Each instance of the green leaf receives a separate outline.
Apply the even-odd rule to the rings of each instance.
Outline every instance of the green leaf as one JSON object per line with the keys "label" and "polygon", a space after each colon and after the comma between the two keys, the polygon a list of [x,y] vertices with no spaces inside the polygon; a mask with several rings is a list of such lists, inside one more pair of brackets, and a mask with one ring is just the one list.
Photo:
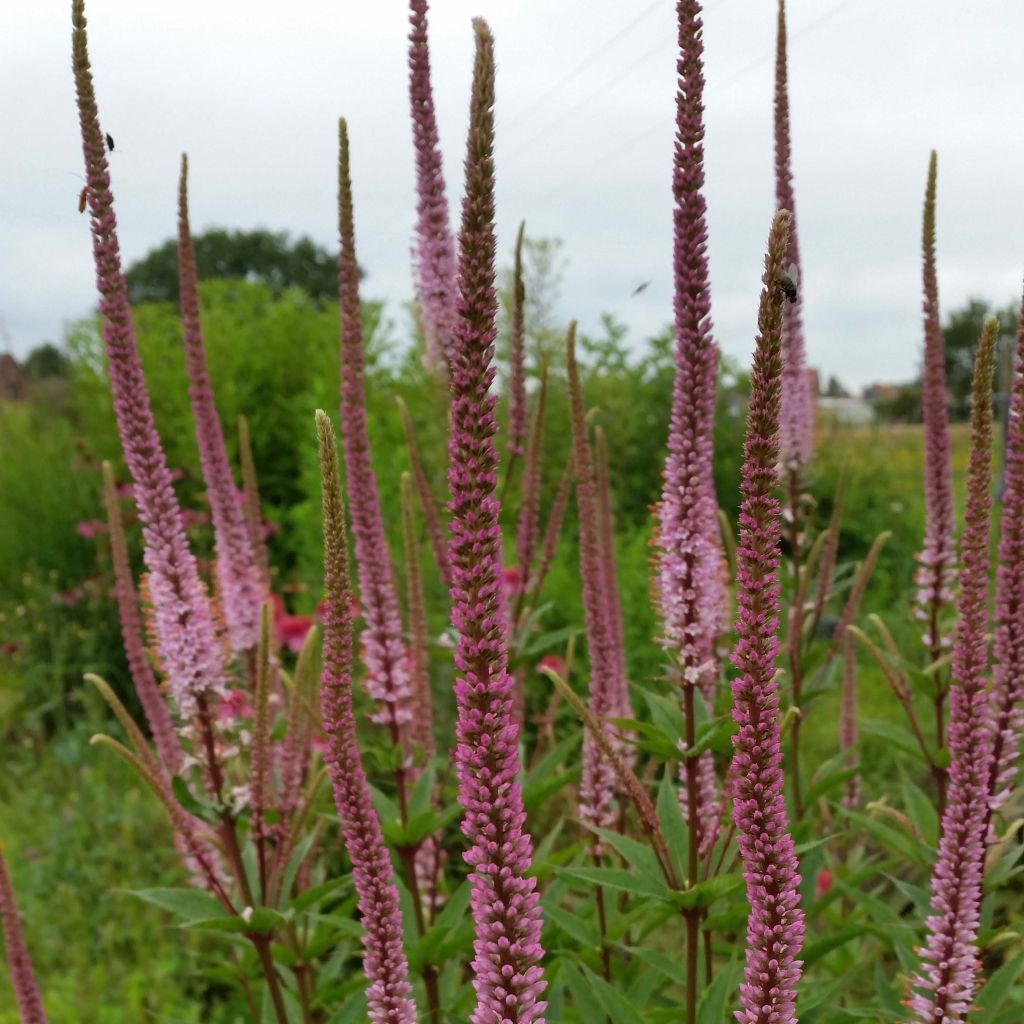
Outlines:
{"label": "green leaf", "polygon": [[649,845],[613,831],[582,823],[587,828],[599,836],[621,856],[627,868],[632,868],[660,882],[664,879],[657,859]]}
{"label": "green leaf", "polygon": [[552,901],[543,901],[545,923],[553,925],[560,930],[586,950],[592,950],[599,948],[599,936],[592,926],[582,917],[576,913],[567,912]]}
{"label": "green leaf", "polygon": [[663,884],[639,875],[635,875],[619,869],[593,867],[571,866],[558,869],[557,875],[585,883],[588,887],[599,886],[631,894],[662,899],[667,898],[668,890]]}
{"label": "green leaf", "polygon": [[644,1024],[643,1018],[639,1014],[618,991],[602,978],[584,966],[582,970],[586,979],[612,1024]]}
{"label": "green leaf", "polygon": [[678,743],[685,741],[686,731],[685,719],[679,701],[655,694],[650,691],[641,689],[640,691],[648,707],[652,723],[660,729],[675,743],[678,751]]}
{"label": "green leaf", "polygon": [[429,812],[433,809],[436,774],[436,765],[432,760],[425,768],[411,789],[408,804],[408,813],[410,820],[415,820],[419,815]]}
{"label": "green leaf", "polygon": [[667,955],[658,951],[629,945],[620,947],[630,955],[642,961],[676,984],[685,987],[686,983],[686,974],[684,965],[681,958]]}
{"label": "green leaf", "polygon": [[672,776],[671,768],[667,768],[663,776],[657,797],[657,814],[677,874],[680,879],[687,878],[687,873],[689,841],[688,828],[680,806],[678,789]]}
{"label": "green leaf", "polygon": [[121,890],[121,891],[168,911],[187,921],[213,920],[220,918],[228,918],[232,916],[213,895],[190,889],[168,888],[153,888],[137,890]]}
{"label": "green leaf", "polygon": [[998,968],[982,987],[975,1001],[976,1013],[974,1020],[979,1024],[987,1024],[1000,1009],[1016,983],[1024,967],[1024,955],[1020,955]]}
{"label": "green leaf", "polygon": [[588,980],[584,978],[575,964],[563,960],[563,977],[572,996],[574,1005],[582,1021],[592,1022],[592,1024],[600,1024],[605,1017],[601,1003],[594,992]]}
{"label": "green leaf", "polygon": [[743,888],[744,883],[741,876],[732,874],[723,874],[705,880],[683,891],[672,893],[672,904],[684,910],[707,907],[717,900]]}
{"label": "green leaf", "polygon": [[845,945],[849,942],[871,932],[870,928],[865,925],[852,925],[835,932],[821,939],[807,943],[800,954],[804,963],[805,969],[829,953]]}
{"label": "green leaf", "polygon": [[711,984],[702,993],[698,1002],[697,1015],[698,1024],[725,1024],[727,1010],[738,986],[742,971],[740,964],[734,957],[724,968],[720,969]]}
{"label": "green leaf", "polygon": [[309,852],[317,836],[316,830],[306,836],[296,845],[283,874],[280,890],[280,901],[282,906],[287,906],[290,898],[292,887],[299,869]]}
{"label": "green leaf", "polygon": [[180,805],[188,812],[203,821],[209,823],[217,821],[218,815],[217,809],[208,801],[195,797],[185,781],[181,776],[176,775],[171,778],[171,787],[173,795]]}
{"label": "green leaf", "polygon": [[351,875],[345,875],[326,881],[319,885],[310,888],[298,894],[287,906],[296,913],[307,910],[317,906],[330,895],[336,892],[351,882]]}
{"label": "green leaf", "polygon": [[861,717],[858,722],[861,733],[883,740],[889,745],[907,754],[920,763],[924,763],[924,757],[916,739],[910,731],[902,727],[885,721]]}
{"label": "green leaf", "polygon": [[937,847],[939,834],[939,821],[936,808],[932,800],[909,778],[905,772],[901,772],[902,776],[902,793],[905,811],[910,820],[914,822],[924,838],[932,848]]}

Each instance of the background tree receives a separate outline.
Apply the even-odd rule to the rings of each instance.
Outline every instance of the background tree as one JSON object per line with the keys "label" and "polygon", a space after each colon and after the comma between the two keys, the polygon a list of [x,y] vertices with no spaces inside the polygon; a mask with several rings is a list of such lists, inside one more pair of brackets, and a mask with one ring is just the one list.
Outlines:
{"label": "background tree", "polygon": [[[199,279],[243,280],[265,283],[277,293],[291,287],[298,287],[317,302],[337,300],[337,254],[321,247],[306,236],[291,242],[288,232],[272,232],[265,229],[242,231],[212,228],[193,237]],[[178,303],[177,241],[170,239],[128,267],[126,274],[131,304],[159,301]]]}

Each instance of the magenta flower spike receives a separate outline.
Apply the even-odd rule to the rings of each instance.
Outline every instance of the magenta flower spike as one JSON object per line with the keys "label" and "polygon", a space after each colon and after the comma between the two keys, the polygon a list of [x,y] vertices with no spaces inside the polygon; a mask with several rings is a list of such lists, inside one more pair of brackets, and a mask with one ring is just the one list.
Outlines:
{"label": "magenta flower spike", "polygon": [[171,475],[155,424],[133,329],[126,285],[122,274],[105,141],[100,126],[88,54],[84,0],[73,0],[73,64],[84,153],[93,245],[105,345],[117,423],[125,458],[134,482],[134,494],[143,526],[145,562],[149,571],[148,589],[152,603],[158,654],[167,677],[168,690],[184,718],[192,717],[200,697],[223,688],[224,652],[215,627],[210,603],[188,544],[182,514],[173,487]]}
{"label": "magenta flower spike", "polygon": [[380,706],[373,719],[388,725],[395,743],[404,724],[409,720],[411,691],[394,574],[384,530],[375,473],[372,464],[366,413],[365,365],[354,229],[347,124],[343,118],[339,123],[339,227],[340,239],[339,278],[341,386],[340,404],[347,491],[357,566],[361,607],[366,626],[362,636],[363,661],[367,672],[366,688]]}
{"label": "magenta flower spike", "polygon": [[[612,664],[615,674],[615,717],[632,718],[633,713],[626,670],[625,644],[623,634],[623,621],[615,561],[614,542],[614,527],[611,504],[611,485],[609,473],[607,446],[604,430],[599,424],[595,429],[595,476],[598,504],[598,533],[603,597],[612,653]],[[623,760],[632,768],[635,761],[634,750],[627,746],[622,749]]]}
{"label": "magenta flower spike", "polygon": [[[520,603],[525,598],[534,579],[534,559],[540,537],[541,458],[543,445],[543,430],[547,396],[547,366],[542,365],[525,454],[522,480],[521,499],[517,517],[516,540],[516,552],[520,575]],[[519,624],[512,623],[513,629]]]}
{"label": "magenta flower spike", "polygon": [[521,222],[517,234],[515,248],[513,278],[513,305],[511,313],[509,364],[508,432],[508,454],[511,458],[524,456],[528,431],[528,419],[526,385],[524,335],[525,293],[522,264],[522,250],[525,227],[525,222]]}
{"label": "magenta flower spike", "polygon": [[922,407],[925,441],[925,534],[923,550],[918,557],[919,568],[915,578],[918,588],[919,617],[927,623],[924,641],[933,661],[941,657],[943,646],[939,621],[943,608],[952,601],[956,558],[954,544],[954,509],[946,375],[936,272],[936,238],[935,217],[937,157],[934,151],[930,155],[924,207],[922,237],[924,340],[924,363],[922,387]]}
{"label": "magenta flower spike", "polygon": [[[717,672],[713,646],[725,618],[726,598],[718,539],[717,506],[711,469],[718,351],[712,338],[710,286],[707,256],[706,202],[704,197],[703,50],[701,6],[696,0],[679,0],[677,7],[679,57],[677,63],[676,130],[673,171],[675,374],[662,498],[658,505],[659,584],[658,603],[664,627],[663,643],[675,658],[683,687],[697,686],[710,704]],[[719,814],[713,756],[707,751],[698,760],[694,792],[701,849],[714,842]],[[684,813],[689,817],[689,792],[684,785],[680,793]]]}
{"label": "magenta flower spike", "polygon": [[713,642],[720,625],[724,601],[717,544],[717,511],[711,472],[717,357],[711,334],[709,273],[706,254],[707,234],[703,160],[703,44],[699,2],[682,0],[677,5],[680,56],[678,61],[677,126],[673,174],[674,212],[674,304],[676,343],[676,366],[662,499],[659,505],[660,603],[664,620],[665,644],[676,656],[684,685],[699,685],[705,692],[714,679]]}
{"label": "magenta flower spike", "polygon": [[[604,589],[607,584],[600,532],[600,500],[589,440],[575,351],[575,322],[572,322],[567,335],[566,357],[573,445],[572,456],[575,473],[579,528],[580,571],[590,672],[588,708],[592,716],[607,732],[609,741],[615,750],[623,753],[621,740],[605,723],[608,718],[619,716],[623,709],[624,671],[617,659],[614,633],[609,621],[609,608]],[[586,824],[602,828],[613,828],[616,817],[616,777],[612,766],[602,752],[599,741],[589,729],[584,736],[583,766],[579,792],[579,817]]]}
{"label": "magenta flower spike", "polygon": [[169,775],[177,774],[183,759],[183,751],[165,699],[160,690],[144,646],[142,620],[138,604],[138,599],[132,577],[118,496],[110,463],[104,462],[103,467],[105,507],[107,511],[116,596],[123,643],[131,677],[148,723],[161,764]]}
{"label": "magenta flower spike", "polygon": [[261,605],[264,597],[260,568],[253,550],[243,505],[239,501],[208,373],[201,322],[196,263],[189,222],[187,156],[182,155],[179,185],[178,242],[178,269],[183,341],[198,448],[212,515],[216,549],[216,568],[222,609],[232,650],[240,652],[255,648],[259,639]]}
{"label": "magenta flower spike", "polygon": [[943,815],[938,855],[931,878],[932,915],[926,919],[928,935],[920,966],[911,983],[912,991],[907,1003],[913,1022],[955,1024],[966,1020],[978,988],[979,952],[976,942],[979,927],[985,850],[988,827],[992,740],[988,685],[988,580],[991,502],[992,389],[995,350],[999,328],[997,318],[987,320],[977,349],[972,390],[971,441],[965,521],[960,547],[962,568],[957,606],[957,626],[952,655],[948,744],[951,758],[946,809]]}
{"label": "magenta flower spike", "polygon": [[780,506],[773,494],[779,479],[779,417],[783,368],[783,291],[779,282],[788,250],[789,213],[776,213],[769,238],[758,318],[759,333],[753,363],[741,489],[742,497],[737,555],[737,642],[731,659],[740,674],[733,682],[733,717],[737,725],[731,773],[734,818],[750,906],[746,942],[746,968],[740,989],[741,1007],[735,1018],[741,1024],[795,1024],[795,997],[802,964],[798,959],[804,932],[804,916],[800,908],[798,865],[785,807],[775,662],[778,654]]}
{"label": "magenta flower spike", "polygon": [[409,69],[409,89],[417,175],[417,239],[414,262],[426,347],[424,360],[429,368],[447,375],[452,348],[452,335],[457,287],[455,246],[450,224],[431,82],[427,18],[428,0],[410,0]]}
{"label": "magenta flower spike", "polygon": [[794,265],[797,272],[797,294],[795,302],[787,302],[784,315],[783,332],[783,373],[780,424],[781,457],[787,466],[794,467],[804,464],[812,454],[814,417],[813,398],[805,362],[805,351],[802,324],[802,270],[799,250],[791,159],[791,144],[787,62],[787,41],[785,0],[779,0],[778,9],[774,117],[775,166],[776,176],[776,208],[790,211],[791,217],[789,248],[784,261],[783,271]]}
{"label": "magenta flower spike", "polygon": [[1017,335],[1012,390],[1005,450],[1003,505],[1001,517],[997,575],[992,708],[993,724],[993,762],[990,789],[993,810],[998,810],[1007,798],[1015,776],[1021,735],[1024,730],[1024,300],[1022,302]]}
{"label": "magenta flower spike", "polygon": [[326,590],[320,700],[323,729],[328,742],[325,758],[349,858],[365,933],[363,968],[369,983],[366,993],[371,1024],[416,1024],[416,1007],[411,999],[399,901],[390,860],[361,761],[352,704],[352,620],[344,510],[333,429],[327,414],[318,410],[316,418],[319,441],[323,493],[324,581]]}
{"label": "magenta flower spike", "polygon": [[459,292],[451,367],[452,395],[449,449],[451,598],[452,621],[459,636],[456,651],[457,745],[455,755],[463,817],[462,828],[470,847],[464,856],[471,869],[471,901],[475,930],[473,968],[477,1005],[470,1017],[472,1024],[526,1024],[544,1021],[541,916],[535,878],[529,877],[533,844],[527,831],[519,776],[518,727],[513,716],[513,684],[507,668],[507,645],[501,588],[501,535],[496,494],[495,397],[491,391],[496,323],[494,203],[494,40],[484,20],[474,20],[476,48],[465,173],[466,177],[459,251]]}
{"label": "magenta flower spike", "polygon": [[6,957],[20,1016],[21,1024],[46,1024],[47,1020],[40,993],[24,938],[12,884],[8,873],[2,846],[0,846],[0,918],[2,922]]}

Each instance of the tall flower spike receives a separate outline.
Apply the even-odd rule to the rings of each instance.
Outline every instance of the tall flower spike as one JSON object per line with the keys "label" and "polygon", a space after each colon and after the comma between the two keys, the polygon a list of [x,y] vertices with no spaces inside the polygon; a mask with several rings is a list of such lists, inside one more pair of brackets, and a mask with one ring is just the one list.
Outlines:
{"label": "tall flower spike", "polygon": [[414,261],[426,346],[425,361],[429,368],[447,375],[452,346],[452,335],[457,287],[455,247],[450,225],[431,82],[427,19],[428,0],[410,0],[409,68],[410,100],[417,175],[417,241]]}
{"label": "tall flower spike", "polygon": [[255,557],[264,595],[270,593],[270,581],[269,560],[264,533],[255,463],[252,450],[248,421],[244,415],[240,415],[238,419],[239,453],[242,472],[244,503],[244,513],[252,550]]}
{"label": "tall flower spike", "polygon": [[256,647],[260,631],[260,609],[263,597],[259,566],[254,554],[245,516],[228,458],[221,423],[217,412],[207,366],[201,322],[196,264],[189,222],[188,195],[188,159],[183,153],[179,184],[178,241],[178,270],[183,339],[197,442],[213,520],[216,551],[216,569],[223,612],[230,644],[237,653]]}
{"label": "tall flower spike", "polygon": [[400,396],[396,396],[396,401],[400,409],[413,482],[416,489],[424,522],[430,541],[439,575],[446,587],[450,587],[451,575],[446,539],[431,485],[421,459],[417,443],[412,419],[406,404]]}
{"label": "tall flower spike", "polygon": [[795,1024],[795,997],[802,964],[797,958],[804,934],[804,917],[799,905],[798,865],[784,802],[775,660],[778,655],[780,506],[773,494],[779,480],[779,415],[783,367],[782,334],[784,296],[779,281],[786,257],[790,216],[782,210],[774,218],[768,244],[758,318],[759,331],[750,380],[751,388],[741,487],[740,533],[737,549],[737,642],[731,659],[740,674],[733,682],[733,717],[739,729],[733,738],[733,812],[750,909],[747,928],[745,981],[740,985],[741,1007],[735,1018],[741,1024]]}
{"label": "tall flower spike", "polygon": [[945,606],[951,601],[955,569],[954,530],[954,505],[944,349],[940,317],[936,268],[936,239],[935,216],[937,157],[934,151],[930,155],[924,207],[922,234],[924,340],[924,361],[922,391],[922,408],[925,442],[925,535],[923,549],[918,558],[920,566],[916,575],[919,615],[927,624],[924,640],[933,661],[941,657],[943,642],[940,633],[940,617]]}
{"label": "tall flower spike", "polygon": [[993,673],[993,764],[990,789],[995,811],[1005,802],[1014,779],[1024,721],[1024,300],[1022,302],[1017,335],[1011,400],[1005,448],[1003,505],[1000,523],[999,559],[996,587],[996,620],[994,638],[995,663]]}
{"label": "tall flower spike", "polygon": [[417,541],[409,473],[403,473],[401,479],[403,543],[406,566],[406,597],[410,633],[409,658],[413,700],[415,709],[412,722],[413,738],[423,749],[426,759],[433,757],[436,751],[433,730],[433,703],[429,675],[429,656],[427,644],[427,625],[425,603],[419,564],[419,547]]}
{"label": "tall flower spike", "polygon": [[[676,124],[673,171],[675,374],[662,497],[658,505],[659,586],[657,601],[664,624],[664,643],[676,659],[683,686],[698,686],[707,701],[712,700],[715,676],[714,644],[725,614],[725,595],[721,567],[712,466],[717,354],[713,340],[707,246],[706,202],[704,197],[703,48],[701,6],[696,0],[680,0],[677,4],[678,38]],[[714,842],[718,815],[713,756],[706,751],[695,766],[694,794],[702,849]],[[684,813],[690,815],[688,787],[680,790]]]}
{"label": "tall flower spike", "polygon": [[787,74],[787,41],[785,0],[779,0],[778,12],[774,112],[775,167],[776,175],[776,208],[790,211],[791,217],[789,249],[783,263],[784,270],[793,264],[797,269],[798,283],[796,302],[786,304],[783,326],[783,371],[780,428],[781,457],[788,466],[801,465],[811,457],[813,442],[813,400],[806,367],[802,320],[803,281],[798,241],[791,159],[790,119]]}
{"label": "tall flower spike", "polygon": [[[595,477],[598,505],[598,534],[603,594],[615,672],[616,706],[615,717],[632,718],[633,714],[626,671],[623,619],[615,564],[614,541],[614,528],[611,505],[611,489],[606,438],[603,428],[599,425],[595,429]],[[631,746],[623,750],[624,758],[631,768],[635,759]]]}
{"label": "tall flower spike", "polygon": [[[859,768],[859,756],[856,746],[858,741],[857,718],[857,676],[856,635],[848,629],[843,632],[843,664],[840,705],[839,742],[840,750],[847,753],[845,766],[850,769]],[[847,781],[842,802],[847,808],[857,809],[859,795],[859,777],[855,773]]]}
{"label": "tall flower spike", "polygon": [[0,918],[2,922],[6,956],[20,1015],[21,1024],[46,1024],[47,1020],[40,993],[22,931],[20,918],[11,881],[7,869],[2,846],[0,846]]}
{"label": "tall flower spike", "polygon": [[144,646],[142,619],[132,578],[119,501],[110,463],[103,462],[104,500],[107,513],[116,595],[123,643],[131,677],[150,728],[160,761],[170,776],[176,774],[181,766],[183,751],[165,699],[160,690]]}
{"label": "tall flower spike", "polygon": [[320,700],[323,728],[327,741],[326,761],[353,875],[365,932],[363,968],[369,982],[366,993],[371,1024],[414,1024],[416,1016],[405,953],[398,891],[394,883],[392,866],[360,758],[352,700],[352,629],[344,509],[333,429],[327,414],[319,410],[316,415],[323,490],[324,578],[326,592]]}
{"label": "tall flower spike", "polygon": [[[579,529],[580,571],[590,672],[588,707],[593,718],[611,733],[605,721],[621,712],[621,696],[617,682],[614,642],[608,619],[608,607],[603,588],[607,582],[603,572],[599,523],[599,500],[575,352],[575,321],[569,325],[566,348],[567,369]],[[615,798],[616,782],[613,769],[601,752],[599,743],[590,731],[584,737],[583,765],[579,801],[579,816],[584,823],[603,828],[612,828],[616,816]]]}
{"label": "tall flower spike", "polygon": [[706,251],[707,241],[706,204],[703,194],[703,47],[700,5],[696,0],[679,0],[677,7],[679,41],[678,78],[676,102],[677,124],[673,173],[674,213],[674,306],[676,343],[674,384],[662,498],[659,506],[660,602],[664,618],[665,642],[677,659],[684,683],[707,688],[713,681],[712,651],[724,604],[715,542],[717,523],[711,468],[717,356],[711,336],[710,287]]}
{"label": "tall flower spike", "polygon": [[988,584],[991,496],[992,396],[994,356],[999,330],[998,320],[993,317],[984,326],[976,355],[972,391],[971,440],[964,528],[960,546],[962,568],[951,670],[949,748],[951,756],[947,805],[943,816],[938,856],[931,878],[932,915],[927,918],[928,938],[907,1004],[914,1022],[953,1024],[966,1020],[978,987],[979,951],[976,942],[979,925],[992,753],[987,683],[988,667]]}
{"label": "tall flower spike", "polygon": [[223,682],[223,650],[218,638],[209,601],[187,541],[184,523],[161,442],[157,433],[132,324],[127,289],[122,273],[104,136],[101,131],[88,54],[84,0],[72,0],[73,66],[84,152],[93,245],[105,345],[117,424],[125,458],[133,479],[135,497],[143,527],[144,546],[159,658],[167,677],[169,690],[184,718],[193,715],[197,699],[209,691],[219,692]]}
{"label": "tall flower spike", "polygon": [[528,422],[525,369],[524,332],[524,315],[525,293],[522,268],[522,247],[526,222],[521,222],[516,237],[513,278],[513,305],[511,315],[509,362],[508,445],[508,454],[511,458],[524,456],[524,445],[528,430]]}
{"label": "tall flower spike", "polygon": [[499,505],[496,495],[495,398],[491,391],[496,321],[494,205],[494,55],[492,34],[483,19],[473,20],[476,44],[459,252],[459,294],[454,339],[449,459],[452,622],[459,636],[456,652],[457,747],[455,755],[463,817],[462,829],[471,846],[464,856],[471,869],[471,902],[475,928],[473,969],[477,1004],[470,1018],[472,1024],[528,1024],[544,1020],[541,917],[535,879],[529,876],[533,844],[525,826],[518,747],[518,728],[513,717],[513,688],[507,665],[507,644],[501,592]]}
{"label": "tall flower spike", "polygon": [[546,409],[548,375],[547,366],[543,364],[540,371],[540,381],[534,405],[524,463],[521,500],[517,517],[516,550],[521,580],[520,596],[524,597],[533,580],[532,571],[540,530],[540,508],[541,462],[544,417]]}
{"label": "tall flower spike", "polygon": [[366,626],[362,638],[367,690],[381,706],[373,719],[389,725],[394,742],[410,716],[410,690],[401,620],[392,566],[383,524],[375,473],[372,465],[366,413],[365,363],[355,244],[347,126],[344,118],[339,121],[339,225],[340,239],[339,278],[341,387],[340,404],[347,491],[357,566],[361,606]]}

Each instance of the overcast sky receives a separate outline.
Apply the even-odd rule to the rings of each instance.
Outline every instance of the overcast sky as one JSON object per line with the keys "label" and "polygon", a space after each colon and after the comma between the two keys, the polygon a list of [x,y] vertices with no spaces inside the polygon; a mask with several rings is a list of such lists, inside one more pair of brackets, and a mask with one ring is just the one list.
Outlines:
{"label": "overcast sky", "polygon": [[[851,385],[910,378],[920,362],[919,222],[928,151],[939,149],[939,279],[944,310],[976,295],[1004,304],[1019,294],[1024,262],[1024,2],[1013,0],[789,0],[791,110],[809,362]],[[350,119],[359,260],[368,272],[365,293],[397,304],[410,296],[409,249],[415,207],[406,72],[406,5],[400,0],[200,0],[91,0],[90,42],[102,121],[117,141],[111,169],[124,255],[129,262],[173,234],[179,153],[190,153],[193,226],[286,229],[335,247],[336,117]],[[507,264],[518,220],[525,217],[530,235],[562,238],[568,263],[559,313],[593,329],[605,310],[626,322],[636,343],[671,319],[671,167],[676,16],[669,0],[434,0],[430,23],[435,92],[450,200],[457,209],[472,54],[471,16],[485,15],[496,36],[498,213],[500,261]],[[0,4],[0,131],[7,151],[0,169],[0,347],[20,354],[43,340],[59,340],[66,322],[90,311],[96,298],[87,221],[76,209],[82,167],[70,66],[69,2]],[[752,345],[760,266],[773,203],[771,112],[775,0],[708,0],[705,11],[707,164],[715,337],[727,353],[747,362]]]}

